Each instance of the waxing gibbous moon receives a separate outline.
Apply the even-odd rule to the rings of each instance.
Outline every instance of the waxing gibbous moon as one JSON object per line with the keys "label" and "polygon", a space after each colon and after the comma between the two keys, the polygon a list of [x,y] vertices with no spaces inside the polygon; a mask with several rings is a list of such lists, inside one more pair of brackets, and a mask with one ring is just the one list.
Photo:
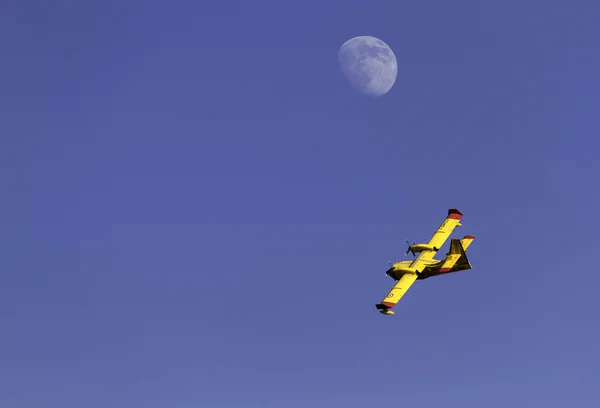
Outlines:
{"label": "waxing gibbous moon", "polygon": [[390,47],[383,41],[375,37],[369,36],[359,36],[350,39],[341,46],[338,52],[338,60],[341,70],[352,86],[362,93],[371,96],[381,96],[387,93],[393,86],[396,80],[397,74],[397,61],[394,53]]}

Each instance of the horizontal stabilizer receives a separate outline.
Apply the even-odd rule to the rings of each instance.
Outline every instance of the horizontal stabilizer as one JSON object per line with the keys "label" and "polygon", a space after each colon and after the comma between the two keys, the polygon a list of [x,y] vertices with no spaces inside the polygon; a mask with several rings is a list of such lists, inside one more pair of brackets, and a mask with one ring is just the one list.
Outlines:
{"label": "horizontal stabilizer", "polygon": [[461,244],[465,252],[468,248],[471,244],[475,238],[475,236],[473,235],[467,235],[461,240]]}

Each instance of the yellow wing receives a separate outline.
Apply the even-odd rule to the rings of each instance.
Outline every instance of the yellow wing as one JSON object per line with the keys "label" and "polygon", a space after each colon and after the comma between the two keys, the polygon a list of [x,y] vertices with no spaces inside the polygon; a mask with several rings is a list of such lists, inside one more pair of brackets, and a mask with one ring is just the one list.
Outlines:
{"label": "yellow wing", "polygon": [[395,314],[391,309],[395,306],[402,297],[415,281],[418,275],[414,273],[407,273],[402,276],[391,290],[387,295],[382,301],[382,302],[376,305],[377,309],[379,309],[382,314],[391,315]]}
{"label": "yellow wing", "polygon": [[457,226],[461,226],[460,221],[463,215],[456,209],[449,209],[447,216],[430,240],[426,246],[433,248],[434,249],[426,249],[419,253],[419,254],[410,266],[417,273],[421,272],[428,263],[426,262],[431,260],[439,249],[446,241]]}
{"label": "yellow wing", "polygon": [[449,237],[453,231],[457,226],[461,226],[460,221],[463,215],[456,209],[449,209],[447,216],[427,244],[414,245],[413,248],[421,251],[389,293],[377,306],[381,313],[390,315],[395,313],[390,308],[393,308],[418,277],[418,273],[422,272],[431,261],[436,253]]}

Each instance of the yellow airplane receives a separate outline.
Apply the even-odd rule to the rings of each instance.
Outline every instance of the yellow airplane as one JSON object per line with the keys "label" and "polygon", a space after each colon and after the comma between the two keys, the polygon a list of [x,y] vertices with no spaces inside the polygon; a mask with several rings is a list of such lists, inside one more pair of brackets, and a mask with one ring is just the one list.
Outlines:
{"label": "yellow airplane", "polygon": [[463,226],[460,222],[463,215],[456,209],[449,209],[446,218],[427,244],[408,244],[408,249],[405,254],[406,256],[410,251],[415,257],[415,253],[420,253],[414,260],[402,261],[393,264],[385,273],[398,282],[395,285],[383,300],[376,306],[383,315],[394,315],[393,308],[416,280],[422,280],[434,276],[471,269],[472,267],[466,255],[466,251],[474,239],[475,235],[467,235],[461,240],[451,238],[450,249],[443,261],[433,258],[457,226]]}

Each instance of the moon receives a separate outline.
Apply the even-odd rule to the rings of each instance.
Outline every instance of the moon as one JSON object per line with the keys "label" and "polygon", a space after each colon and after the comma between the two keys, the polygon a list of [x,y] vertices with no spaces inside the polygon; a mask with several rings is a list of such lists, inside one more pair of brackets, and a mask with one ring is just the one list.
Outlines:
{"label": "moon", "polygon": [[396,81],[397,73],[397,61],[394,53],[390,47],[383,41],[375,37],[369,36],[359,36],[347,40],[340,48],[338,52],[338,61],[342,72],[353,87],[360,92],[367,95],[376,97],[381,96],[390,91]]}

